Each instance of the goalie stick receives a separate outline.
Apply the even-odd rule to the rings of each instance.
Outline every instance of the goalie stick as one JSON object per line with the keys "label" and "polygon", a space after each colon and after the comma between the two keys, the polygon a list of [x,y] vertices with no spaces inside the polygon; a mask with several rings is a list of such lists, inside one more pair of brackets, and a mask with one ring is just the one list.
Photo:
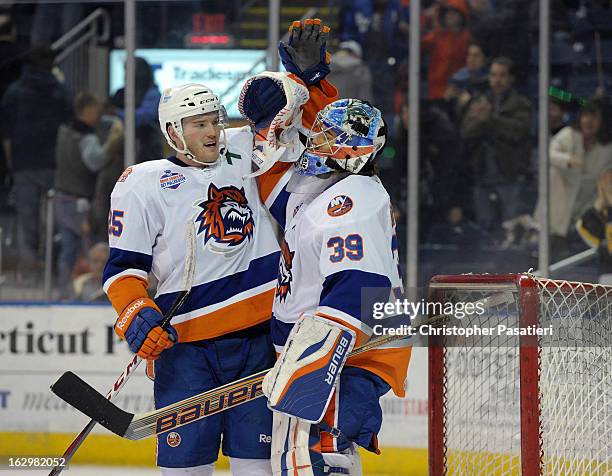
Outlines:
{"label": "goalie stick", "polygon": [[[174,429],[247,402],[262,396],[262,381],[270,368],[249,376],[150,412],[135,414],[124,411],[109,401],[92,387],[72,372],[65,372],[50,389],[62,399],[106,428],[119,436],[133,440],[138,440]],[[349,353],[349,358],[394,341],[407,338],[402,335],[389,335],[368,341]],[[496,306],[508,302],[509,296],[514,299],[512,294],[507,292],[499,292],[476,302],[488,307]],[[447,314],[441,314],[414,324],[419,328],[437,323],[448,318]]]}
{"label": "goalie stick", "polygon": [[[191,220],[186,223],[185,237],[186,241],[186,255],[183,276],[183,286],[169,309],[166,313],[160,327],[165,328],[185,301],[192,287],[195,270],[195,232]],[[60,474],[66,466],[97,423],[96,419],[92,419],[75,438],[67,448],[62,456],[63,464],[54,467],[49,474],[49,476],[56,476]],[[123,387],[125,383],[134,372],[143,360],[139,356],[135,354],[132,359],[117,379],[104,398],[108,401],[115,397]]]}

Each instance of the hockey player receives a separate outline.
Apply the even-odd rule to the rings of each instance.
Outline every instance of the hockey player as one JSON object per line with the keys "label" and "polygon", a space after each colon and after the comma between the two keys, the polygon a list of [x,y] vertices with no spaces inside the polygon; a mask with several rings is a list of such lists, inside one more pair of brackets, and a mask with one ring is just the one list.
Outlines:
{"label": "hockey player", "polygon": [[[277,162],[259,178],[262,199],[284,230],[272,323],[272,337],[279,356],[274,368],[264,379],[264,391],[275,414],[272,441],[272,465],[274,474],[315,475],[362,474],[356,445],[378,453],[377,436],[383,418],[378,399],[390,389],[402,397],[411,349],[402,342],[346,359],[352,348],[367,341],[373,333],[367,305],[362,308],[362,288],[369,288],[384,299],[401,286],[397,262],[397,245],[389,196],[376,175],[375,162],[385,143],[386,129],[379,110],[364,102],[354,99],[342,99],[329,104],[318,114],[306,141],[306,147],[296,163]],[[246,85],[242,104],[250,104],[250,86]]]}
{"label": "hockey player", "polygon": [[[229,129],[222,134],[219,99],[203,85],[191,84],[164,91],[159,108],[161,129],[177,154],[166,159],[145,162],[127,169],[119,179],[111,196],[109,219],[110,256],[104,272],[104,288],[119,315],[115,331],[128,342],[131,350],[143,358],[154,360],[154,391],[156,407],[164,406],[265,368],[273,362],[268,331],[278,247],[272,226],[258,199],[255,184],[242,178],[249,171],[252,137],[248,129]],[[160,436],[157,443],[157,463],[164,475],[212,475],[223,433],[223,453],[229,456],[234,474],[269,475],[269,447],[266,437],[271,420],[261,402],[254,402]],[[195,274],[190,296],[166,330],[158,326],[180,290],[187,245],[183,231],[188,220],[192,221],[196,233]],[[159,283],[155,300],[149,298],[147,291],[149,272],[154,274]]]}
{"label": "hockey player", "polygon": [[[163,91],[159,107],[160,127],[169,144],[176,152],[175,156],[143,163],[128,168],[119,179],[112,194],[109,221],[110,254],[104,273],[104,288],[118,314],[115,330],[140,357],[154,361],[155,406],[164,406],[272,366],[275,358],[268,330],[280,253],[271,222],[259,199],[256,180],[245,178],[250,172],[253,137],[250,127],[225,130],[223,111],[217,96],[204,85],[190,84]],[[230,457],[232,474],[243,476],[270,475],[270,437],[272,418],[264,399],[259,399],[160,436],[157,442],[157,463],[165,476],[211,475],[222,442],[223,453]],[[320,84],[327,68],[324,45],[328,31],[319,22],[312,20],[298,27],[310,32],[288,50],[288,59],[303,65],[304,51],[316,52],[316,64],[307,63],[320,72],[315,79],[305,75],[311,85],[310,106],[318,111],[325,86]],[[162,330],[160,323],[180,289],[186,252],[184,229],[187,222],[192,223],[196,236],[196,263],[194,283],[188,298],[167,327]],[[269,102],[264,89],[258,97],[257,111],[264,122],[269,113],[282,117],[281,105]],[[288,111],[300,106],[309,97],[305,83],[295,77],[295,93],[285,106]],[[147,292],[149,272],[154,274],[158,282],[156,298],[151,300]]]}

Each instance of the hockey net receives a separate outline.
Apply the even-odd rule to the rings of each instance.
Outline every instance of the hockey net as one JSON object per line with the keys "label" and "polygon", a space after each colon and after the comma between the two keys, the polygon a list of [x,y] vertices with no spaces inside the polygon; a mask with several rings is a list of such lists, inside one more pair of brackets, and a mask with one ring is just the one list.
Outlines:
{"label": "hockey net", "polygon": [[430,300],[455,303],[480,302],[501,293],[506,297],[485,308],[483,313],[452,320],[452,326],[497,328],[501,323],[509,328],[524,329],[533,326],[551,329],[552,335],[524,336],[495,333],[470,339],[459,336],[438,337],[429,343],[429,443],[430,475],[573,475],[612,475],[612,287],[536,278],[530,275],[463,275],[435,277],[430,285]]}

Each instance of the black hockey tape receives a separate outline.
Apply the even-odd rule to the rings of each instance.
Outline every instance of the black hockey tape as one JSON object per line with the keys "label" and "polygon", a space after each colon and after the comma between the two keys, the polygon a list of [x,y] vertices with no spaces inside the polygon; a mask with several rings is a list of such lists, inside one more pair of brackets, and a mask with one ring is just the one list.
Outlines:
{"label": "black hockey tape", "polygon": [[112,432],[120,436],[124,436],[128,427],[132,420],[134,415],[121,409],[112,403],[96,390],[75,374],[67,370],[51,387],[52,392],[75,408],[91,418]]}

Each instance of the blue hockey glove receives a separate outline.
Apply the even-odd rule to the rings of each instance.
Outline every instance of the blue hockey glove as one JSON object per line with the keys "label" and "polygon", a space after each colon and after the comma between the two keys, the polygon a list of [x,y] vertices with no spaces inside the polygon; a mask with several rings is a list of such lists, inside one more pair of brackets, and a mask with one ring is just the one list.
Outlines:
{"label": "blue hockey glove", "polygon": [[153,301],[148,298],[138,298],[129,305],[126,308],[121,314],[115,325],[115,330],[118,335],[126,340],[131,350],[142,358],[154,360],[159,357],[160,353],[173,345],[178,341],[178,335],[175,329],[171,325],[162,330],[161,324],[164,318]]}
{"label": "blue hockey glove", "polygon": [[303,23],[299,21],[294,21],[289,29],[291,33],[287,44],[279,42],[278,52],[283,65],[288,72],[296,74],[308,86],[316,84],[325,78],[330,72],[329,64],[330,60],[329,54],[326,49],[326,44],[329,37],[330,28],[322,24],[320,19],[306,19]]}

